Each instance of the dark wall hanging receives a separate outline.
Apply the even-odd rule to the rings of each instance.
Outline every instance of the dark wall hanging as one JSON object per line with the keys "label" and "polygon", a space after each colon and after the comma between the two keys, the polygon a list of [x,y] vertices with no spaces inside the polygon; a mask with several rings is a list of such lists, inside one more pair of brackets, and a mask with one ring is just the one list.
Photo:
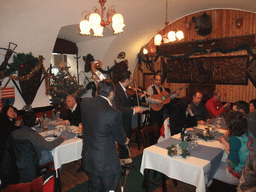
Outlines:
{"label": "dark wall hanging", "polygon": [[249,56],[234,56],[232,57],[209,57],[193,58],[175,61],[173,60],[167,59],[167,83],[193,83],[214,84],[227,84],[248,85],[247,71],[247,67],[249,62]]}
{"label": "dark wall hanging", "polygon": [[249,78],[255,87],[256,87],[256,59],[254,58],[250,61],[250,65],[248,66],[247,71]]}

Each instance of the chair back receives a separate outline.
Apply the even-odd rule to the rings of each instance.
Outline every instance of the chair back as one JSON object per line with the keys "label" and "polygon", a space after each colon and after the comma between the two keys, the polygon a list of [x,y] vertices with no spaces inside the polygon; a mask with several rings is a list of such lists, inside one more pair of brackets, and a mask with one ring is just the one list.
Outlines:
{"label": "chair back", "polygon": [[158,135],[158,126],[155,122],[155,124],[151,126],[149,125],[145,125],[141,131],[142,135],[142,138],[144,139],[143,143],[144,141],[144,146],[147,147],[151,145],[156,143]]}
{"label": "chair back", "polygon": [[37,153],[32,143],[28,140],[15,139],[10,135],[7,141],[6,147],[5,147],[1,164],[0,169],[0,177],[2,181],[2,187],[5,187],[11,184],[24,183],[30,182],[38,176],[37,168],[39,165],[39,158]]}
{"label": "chair back", "polygon": [[28,140],[18,139],[11,137],[10,138],[12,144],[14,155],[15,162],[18,169],[19,181],[19,183],[25,183],[30,182],[36,178],[39,176],[37,169],[39,166],[39,158],[38,154],[35,149],[33,144]]}

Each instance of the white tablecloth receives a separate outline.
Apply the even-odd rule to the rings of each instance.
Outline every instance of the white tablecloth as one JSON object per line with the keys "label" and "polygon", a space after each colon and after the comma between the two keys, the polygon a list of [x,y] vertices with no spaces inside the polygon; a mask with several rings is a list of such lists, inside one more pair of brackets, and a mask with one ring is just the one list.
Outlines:
{"label": "white tablecloth", "polygon": [[[82,146],[83,142],[82,139],[78,138],[72,138],[74,139],[70,139],[66,140],[58,146],[52,150],[52,154],[54,159],[54,166],[56,171],[60,168],[62,164],[64,164],[72,162],[77,160],[81,158]],[[39,133],[44,137],[48,135],[53,135],[54,131],[52,130],[50,131]]]}
{"label": "white tablecloth", "polygon": [[[158,146],[154,145],[144,149],[142,159],[140,172],[144,175],[144,169],[150,169],[158,171],[162,173],[171,178],[179,180],[192,185],[196,186],[196,192],[205,192],[206,190],[205,186],[208,182],[207,175],[209,173],[211,166],[211,161],[196,157],[191,156],[187,156],[185,159],[180,156],[174,156],[172,157],[168,156],[168,150]],[[198,144],[210,147],[218,148],[222,147],[217,140],[205,141],[199,138]],[[176,139],[180,139],[180,133],[171,137]],[[224,133],[224,130],[220,130],[220,133]],[[204,127],[200,125],[199,129]]]}

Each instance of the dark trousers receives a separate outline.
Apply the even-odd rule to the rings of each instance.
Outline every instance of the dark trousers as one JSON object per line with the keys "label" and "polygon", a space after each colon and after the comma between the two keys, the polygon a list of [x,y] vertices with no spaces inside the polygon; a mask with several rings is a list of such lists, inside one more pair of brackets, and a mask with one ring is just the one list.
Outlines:
{"label": "dark trousers", "polygon": [[150,112],[150,125],[154,125],[156,122],[158,126],[158,133],[157,137],[161,136],[160,135],[160,130],[162,126],[164,121],[163,116],[163,110],[164,112],[163,107],[161,110],[157,111],[155,111],[151,109]]}
{"label": "dark trousers", "polygon": [[114,192],[119,192],[120,187],[120,183],[121,171],[114,171],[116,172],[106,170],[105,173],[101,173],[103,174],[99,176],[89,172],[87,173],[89,178],[89,182],[88,187],[89,192],[108,192],[111,190],[116,191]]}
{"label": "dark trousers", "polygon": [[119,144],[118,143],[119,155],[120,160],[121,159],[125,159],[129,157],[129,153],[127,147],[129,146],[124,145],[126,146],[123,146]]}

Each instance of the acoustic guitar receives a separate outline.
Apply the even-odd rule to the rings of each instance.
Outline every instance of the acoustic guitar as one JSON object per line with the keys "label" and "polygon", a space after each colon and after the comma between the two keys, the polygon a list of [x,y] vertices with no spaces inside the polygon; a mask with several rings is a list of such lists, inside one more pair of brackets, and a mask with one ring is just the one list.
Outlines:
{"label": "acoustic guitar", "polygon": [[150,103],[150,108],[151,106],[152,110],[157,111],[161,110],[164,104],[168,104],[171,100],[170,96],[171,96],[176,93],[177,90],[182,90],[183,88],[184,87],[180,87],[180,88],[170,93],[166,92],[168,91],[163,91],[159,94],[154,94],[150,97],[154,99],[162,100],[164,102],[161,104],[156,104]]}

